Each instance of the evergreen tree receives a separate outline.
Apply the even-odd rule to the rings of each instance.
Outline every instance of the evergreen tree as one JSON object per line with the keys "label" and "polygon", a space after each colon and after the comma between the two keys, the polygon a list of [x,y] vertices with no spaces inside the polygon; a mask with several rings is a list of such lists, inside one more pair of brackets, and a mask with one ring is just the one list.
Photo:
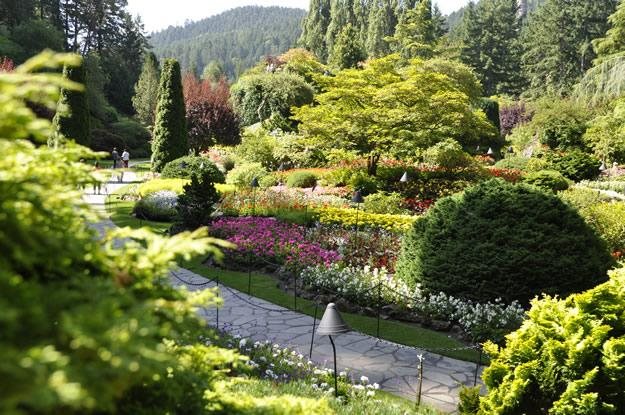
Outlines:
{"label": "evergreen tree", "polygon": [[355,68],[358,63],[366,59],[366,55],[363,48],[358,39],[358,34],[350,22],[341,31],[337,38],[331,55],[329,61],[330,65],[338,69]]}
{"label": "evergreen tree", "polygon": [[435,4],[433,8],[432,14],[432,18],[434,29],[434,35],[436,39],[439,39],[445,35],[448,31],[448,26],[446,17],[442,13],[438,5],[439,4]]}
{"label": "evergreen tree", "polygon": [[607,32],[606,36],[602,38],[596,39],[593,43],[594,48],[597,55],[597,60],[594,64],[600,64],[607,58],[612,57],[617,54],[622,55],[625,53],[625,0],[621,0],[615,12],[609,18],[609,22],[611,27]]}
{"label": "evergreen tree", "polygon": [[160,72],[158,60],[154,53],[150,52],[146,54],[141,74],[135,88],[135,95],[132,100],[138,119],[142,122],[148,125],[153,125],[155,117],[156,107],[158,99],[158,93]]}
{"label": "evergreen tree", "polygon": [[371,0],[354,0],[353,10],[354,20],[354,27],[358,33],[358,39],[361,45],[365,45],[367,41],[368,25],[369,11]]}
{"label": "evergreen tree", "polygon": [[520,63],[521,54],[519,40],[521,23],[519,17],[517,0],[483,0],[475,8],[469,7],[465,15],[465,29],[462,37],[461,60],[473,68],[480,77],[487,96],[495,94],[506,94],[515,95],[520,93],[521,80],[520,75],[521,68]]}
{"label": "evergreen tree", "polygon": [[[63,88],[61,94],[59,101],[58,108],[53,120],[55,131],[61,134],[66,138],[74,140],[78,144],[88,146],[90,142],[90,125],[89,108],[88,103],[84,89],[81,91]],[[85,69],[82,63],[78,66],[71,67],[65,66],[63,73],[63,77],[81,85],[85,85]],[[50,142],[55,147],[61,144],[59,135],[56,135]]]}
{"label": "evergreen tree", "polygon": [[370,9],[368,25],[368,29],[366,47],[367,53],[369,57],[379,57],[387,55],[391,52],[390,47],[386,39],[394,34],[395,23],[395,15],[394,10],[390,1],[380,0],[373,0]]}
{"label": "evergreen tree", "polygon": [[315,54],[320,60],[325,61],[328,56],[328,52],[326,44],[326,37],[327,31],[330,21],[330,8],[331,10],[330,0],[311,0],[309,12],[304,21],[302,34],[299,42],[302,46]]}
{"label": "evergreen tree", "polygon": [[437,40],[437,30],[434,23],[432,11],[432,5],[430,0],[421,0],[414,9],[407,10],[402,16],[399,23],[396,28],[395,35],[389,39],[394,51],[400,52],[404,58],[409,58],[420,57],[427,58],[432,57],[434,53],[434,46]]}
{"label": "evergreen tree", "polygon": [[616,9],[617,0],[548,0],[530,15],[528,23],[524,28],[522,38],[525,51],[522,58],[523,68],[526,77],[530,83],[530,90],[542,94],[545,90],[562,95],[568,95],[572,87],[583,75],[591,67],[595,54],[591,44],[591,40],[604,36],[609,27],[608,18]]}
{"label": "evergreen tree", "polygon": [[180,66],[175,59],[166,59],[163,65],[158,94],[158,100],[152,146],[152,169],[159,173],[166,163],[187,154],[188,145],[182,84]]}
{"label": "evergreen tree", "polygon": [[326,45],[329,61],[333,53],[334,46],[343,30],[348,24],[353,25],[355,22],[353,11],[353,0],[332,0],[331,3],[330,16],[330,20],[326,34]]}

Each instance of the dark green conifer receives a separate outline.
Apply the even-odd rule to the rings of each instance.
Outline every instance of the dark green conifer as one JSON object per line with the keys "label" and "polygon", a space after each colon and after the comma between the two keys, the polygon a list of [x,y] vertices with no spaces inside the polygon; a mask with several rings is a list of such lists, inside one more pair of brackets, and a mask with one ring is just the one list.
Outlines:
{"label": "dark green conifer", "polygon": [[188,143],[185,116],[185,108],[179,63],[173,59],[167,59],[163,65],[159,89],[159,97],[152,144],[152,171],[160,172],[166,163],[188,154]]}
{"label": "dark green conifer", "polygon": [[328,63],[335,68],[340,69],[355,68],[359,62],[366,60],[366,55],[363,48],[358,39],[358,33],[349,22],[341,31],[336,40]]}
{"label": "dark green conifer", "polygon": [[[62,88],[57,112],[53,120],[56,132],[62,134],[65,138],[73,140],[77,143],[82,145],[89,146],[90,142],[90,119],[88,103],[84,89],[82,90],[68,89]],[[64,67],[63,76],[69,80],[84,86],[85,80],[85,69],[82,62],[80,66],[72,67]],[[60,145],[61,138],[57,133],[51,140],[51,145],[56,146]]]}

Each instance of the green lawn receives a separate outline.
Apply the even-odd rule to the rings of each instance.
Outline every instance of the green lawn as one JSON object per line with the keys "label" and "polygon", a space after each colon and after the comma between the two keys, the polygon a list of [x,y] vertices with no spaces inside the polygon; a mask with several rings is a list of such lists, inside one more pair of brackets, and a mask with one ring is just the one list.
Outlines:
{"label": "green lawn", "polygon": [[[449,349],[463,347],[463,343],[440,332],[423,328],[416,325],[390,320],[380,319],[380,335],[383,339],[405,345],[427,349],[439,354],[467,361],[477,362],[479,355],[475,350],[433,350],[442,348]],[[151,228],[156,232],[163,233],[170,227],[171,223],[156,222],[140,220],[131,215],[133,202],[119,200],[119,194],[114,194],[108,197],[107,210],[115,224],[119,226],[138,228],[145,226]],[[258,273],[251,273],[251,294],[275,304],[294,309],[294,296],[277,287],[277,282],[274,277]],[[199,260],[183,265],[188,269],[198,274],[212,279],[219,277],[220,283],[244,292],[248,292],[248,273],[207,267],[201,264]],[[348,313],[342,313],[347,323],[355,330],[375,336],[377,331],[377,318]],[[309,300],[297,298],[297,311],[313,316],[315,311],[315,304]],[[317,317],[321,318],[324,310],[320,306]],[[123,193],[126,188],[122,188],[117,193]]]}

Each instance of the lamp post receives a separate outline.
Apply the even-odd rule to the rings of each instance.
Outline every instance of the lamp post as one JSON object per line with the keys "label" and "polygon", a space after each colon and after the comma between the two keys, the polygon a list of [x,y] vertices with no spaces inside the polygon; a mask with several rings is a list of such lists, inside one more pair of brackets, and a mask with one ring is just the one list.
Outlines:
{"label": "lamp post", "polygon": [[491,147],[489,147],[487,152],[486,154],[491,157],[492,157],[496,154],[495,153]]}
{"label": "lamp post", "polygon": [[399,181],[402,183],[406,183],[410,181],[410,179],[408,175],[407,171],[405,171]]}
{"label": "lamp post", "polygon": [[329,338],[333,349],[334,367],[334,383],[335,397],[338,397],[337,365],[336,353],[336,349],[334,341],[332,337],[344,333],[349,332],[351,329],[344,321],[334,303],[329,303],[327,306],[321,321],[317,329],[317,334],[322,335],[327,335]]}
{"label": "lamp post", "polygon": [[602,161],[600,168],[599,166],[599,171],[602,173],[606,171],[607,169],[605,162],[605,161],[606,160]]}
{"label": "lamp post", "polygon": [[359,208],[360,204],[364,203],[364,199],[361,192],[359,190],[355,191],[352,197],[351,201],[356,204],[357,211],[356,214],[356,224],[355,241],[356,247],[358,244],[358,228],[359,222],[358,224],[359,214]]}
{"label": "lamp post", "polygon": [[259,186],[259,182],[257,178],[258,177],[254,177],[251,182],[250,185],[252,187],[253,195],[253,201],[252,216],[255,216],[255,208],[256,198],[255,193],[256,195],[256,190]]}

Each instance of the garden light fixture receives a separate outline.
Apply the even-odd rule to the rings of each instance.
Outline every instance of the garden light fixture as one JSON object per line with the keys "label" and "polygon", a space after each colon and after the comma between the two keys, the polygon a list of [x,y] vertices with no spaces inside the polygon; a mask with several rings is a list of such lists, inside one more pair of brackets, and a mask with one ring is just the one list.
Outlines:
{"label": "garden light fixture", "polygon": [[364,203],[364,199],[362,195],[361,191],[358,190],[354,192],[352,198],[352,203],[360,204]]}
{"label": "garden light fixture", "polygon": [[486,154],[489,156],[494,156],[495,154],[495,153],[491,147],[490,146]]}
{"label": "garden light fixture", "polygon": [[317,329],[317,334],[322,335],[327,335],[329,338],[333,349],[334,365],[334,387],[335,397],[338,397],[337,365],[336,353],[336,349],[334,341],[332,337],[344,333],[351,331],[350,327],[345,323],[334,303],[329,303],[327,306],[321,321]]}
{"label": "garden light fixture", "polygon": [[257,177],[254,177],[251,182],[250,185],[252,188],[258,188],[259,186],[259,182]]}
{"label": "garden light fixture", "polygon": [[406,183],[410,181],[410,179],[407,172],[404,172],[402,176],[399,181],[402,183]]}
{"label": "garden light fixture", "polygon": [[606,171],[607,169],[605,162],[606,161],[602,161],[600,168],[599,166],[599,171],[602,172]]}
{"label": "garden light fixture", "polygon": [[252,216],[255,216],[255,212],[256,194],[256,188],[260,187],[259,186],[259,182],[257,177],[254,177],[251,182],[250,185],[251,186],[253,191],[252,210]]}

